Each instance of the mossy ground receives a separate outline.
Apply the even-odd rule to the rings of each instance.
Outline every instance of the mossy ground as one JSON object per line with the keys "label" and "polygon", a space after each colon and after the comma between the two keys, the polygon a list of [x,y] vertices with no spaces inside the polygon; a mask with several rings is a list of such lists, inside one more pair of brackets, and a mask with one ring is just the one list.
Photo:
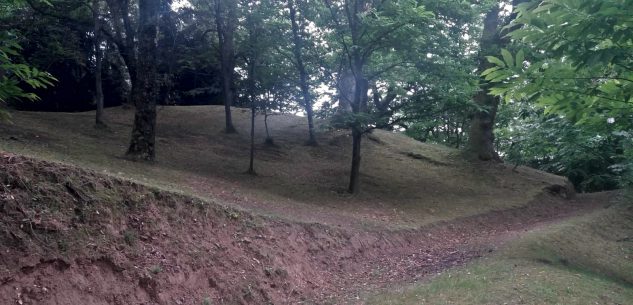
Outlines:
{"label": "mossy ground", "polygon": [[268,120],[276,146],[264,145],[263,118],[258,117],[257,123],[255,168],[258,176],[244,175],[248,165],[249,131],[249,112],[243,109],[233,109],[235,125],[239,133],[228,135],[223,133],[223,106],[197,106],[193,107],[159,107],[157,133],[157,161],[152,163],[131,162],[122,157],[128,144],[133,116],[133,109],[114,108],[106,109],[108,129],[94,129],[94,112],[76,113],[48,113],[14,112],[12,118],[13,124],[0,123],[0,150],[73,164],[143,183],[223,202],[265,214],[295,220],[345,226],[350,225],[371,228],[414,228],[431,223],[527,205],[549,184],[565,184],[562,178],[526,168],[513,172],[512,166],[469,163],[461,159],[459,151],[439,145],[421,143],[403,135],[379,130],[363,139],[363,155],[361,173],[361,193],[353,196],[346,193],[351,147],[349,130],[329,130],[325,124],[319,123],[318,146],[306,146],[305,118],[289,115],[275,115]]}

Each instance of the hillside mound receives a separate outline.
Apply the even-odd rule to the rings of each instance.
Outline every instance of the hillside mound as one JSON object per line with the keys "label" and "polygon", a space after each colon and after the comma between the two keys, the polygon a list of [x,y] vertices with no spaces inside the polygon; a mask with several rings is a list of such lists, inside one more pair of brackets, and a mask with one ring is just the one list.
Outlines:
{"label": "hillside mound", "polygon": [[361,292],[400,283],[410,283],[494,251],[498,245],[515,234],[561,218],[592,209],[607,202],[602,198],[587,200],[563,200],[557,196],[542,195],[529,205],[441,222],[414,230],[384,231],[336,228],[319,224],[309,224],[253,215],[246,211],[230,208],[219,203],[146,186],[90,170],[3,153],[0,157],[0,179],[3,189],[0,195],[0,299],[19,304],[282,304],[312,303],[323,304],[353,303]]}
{"label": "hillside mound", "polygon": [[255,166],[258,176],[243,175],[248,165],[249,111],[244,109],[233,109],[234,119],[238,134],[223,134],[224,111],[222,106],[197,106],[193,107],[160,107],[158,114],[157,139],[157,161],[153,163],[130,162],[121,157],[127,148],[134,110],[119,108],[106,109],[109,128],[104,130],[93,128],[94,112],[76,113],[51,113],[13,112],[12,124],[0,124],[0,149],[31,156],[74,164],[166,189],[170,189],[285,219],[344,226],[383,228],[411,228],[492,211],[524,206],[544,192],[554,191],[563,194],[569,193],[564,178],[522,167],[515,171],[503,164],[480,164],[463,161],[458,151],[443,146],[421,143],[397,133],[378,130],[366,136],[363,145],[363,156],[361,168],[361,194],[353,196],[346,193],[351,145],[349,131],[328,129],[322,122],[318,128],[319,147],[305,146],[306,134],[305,118],[292,115],[274,115],[269,118],[270,132],[276,145],[266,145],[263,117],[257,119],[257,147]]}

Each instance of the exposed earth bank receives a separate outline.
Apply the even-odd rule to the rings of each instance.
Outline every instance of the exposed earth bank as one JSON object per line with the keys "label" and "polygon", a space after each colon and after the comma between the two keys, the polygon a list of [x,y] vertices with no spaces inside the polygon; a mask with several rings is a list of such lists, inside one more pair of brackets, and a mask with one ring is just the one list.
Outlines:
{"label": "exposed earth bank", "polygon": [[413,230],[386,230],[332,227],[319,224],[293,222],[255,215],[216,203],[165,191],[70,166],[23,157],[7,153],[0,153],[0,300],[7,304],[253,304],[354,304],[360,292],[401,283],[410,283],[494,251],[502,243],[520,233],[563,218],[583,213],[607,204],[615,192],[572,197],[569,190],[559,186],[547,187],[530,205],[438,223]]}

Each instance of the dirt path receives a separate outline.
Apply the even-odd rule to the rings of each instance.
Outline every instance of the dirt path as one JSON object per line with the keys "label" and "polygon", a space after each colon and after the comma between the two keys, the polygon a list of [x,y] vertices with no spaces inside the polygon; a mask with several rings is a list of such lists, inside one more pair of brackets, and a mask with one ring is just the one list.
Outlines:
{"label": "dirt path", "polygon": [[[618,195],[612,191],[603,193],[578,195],[575,199],[565,200],[549,195],[542,195],[535,203],[525,207],[488,213],[426,227],[419,230],[389,234],[379,237],[394,241],[394,247],[387,249],[382,248],[375,253],[359,254],[357,259],[341,264],[339,269],[333,268],[333,272],[337,274],[334,287],[342,287],[341,291],[327,291],[315,302],[318,304],[331,302],[337,304],[345,303],[352,304],[361,304],[359,295],[364,292],[422,281],[433,275],[496,251],[501,245],[529,231],[537,230],[570,217],[581,215],[609,205]],[[371,248],[359,251],[374,252]],[[363,238],[358,238],[361,244]],[[385,233],[374,233],[380,235]]]}

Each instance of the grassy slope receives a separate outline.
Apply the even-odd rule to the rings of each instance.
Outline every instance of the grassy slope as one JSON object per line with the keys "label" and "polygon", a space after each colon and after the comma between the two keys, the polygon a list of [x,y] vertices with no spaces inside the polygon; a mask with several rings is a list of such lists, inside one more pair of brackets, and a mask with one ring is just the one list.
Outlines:
{"label": "grassy slope", "polygon": [[[94,130],[92,113],[13,113],[13,125],[0,124],[0,149],[42,158],[76,164],[164,188],[173,189],[254,210],[260,213],[280,216],[300,221],[372,227],[412,227],[527,204],[548,184],[564,184],[562,178],[524,168],[517,174],[504,165],[486,166],[470,164],[460,160],[457,151],[445,147],[420,143],[401,135],[378,131],[365,140],[362,168],[362,194],[353,197],[345,193],[350,152],[350,140],[347,132],[321,130],[319,134],[320,147],[305,147],[305,118],[286,115],[270,117],[270,125],[277,147],[259,146],[256,158],[257,177],[244,175],[248,156],[248,111],[240,109],[233,110],[239,135],[223,135],[223,107],[200,106],[196,107],[163,107],[159,109],[157,144],[157,162],[153,164],[135,163],[121,158],[128,141],[134,111],[120,108],[107,109],[106,116],[110,124],[110,130]],[[261,129],[257,135],[259,143],[263,142],[264,133]],[[258,126],[264,125],[259,117]]]}
{"label": "grassy slope", "polygon": [[[633,304],[633,205],[628,203],[615,205],[607,209],[531,233],[511,243],[497,255],[479,261],[469,266],[449,271],[424,284],[379,294],[368,297],[367,304],[533,304]],[[630,197],[623,202],[632,202]]]}

